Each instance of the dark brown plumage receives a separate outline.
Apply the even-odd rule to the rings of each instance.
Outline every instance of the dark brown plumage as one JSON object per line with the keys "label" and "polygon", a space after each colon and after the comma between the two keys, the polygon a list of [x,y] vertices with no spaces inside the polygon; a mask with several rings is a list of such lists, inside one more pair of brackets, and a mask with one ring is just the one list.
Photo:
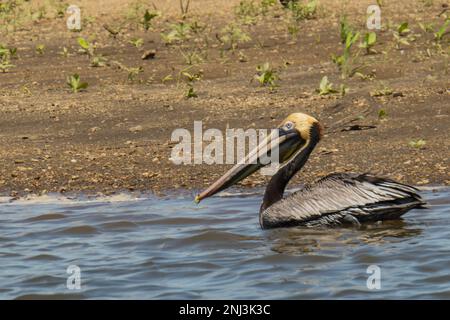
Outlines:
{"label": "dark brown plumage", "polygon": [[415,188],[389,179],[380,178],[369,174],[338,173],[330,175],[289,195],[260,212],[260,223],[263,228],[269,228],[295,226],[305,226],[309,227],[320,226],[334,226],[346,224],[357,224],[372,221],[395,219],[414,208],[420,208],[425,204]]}

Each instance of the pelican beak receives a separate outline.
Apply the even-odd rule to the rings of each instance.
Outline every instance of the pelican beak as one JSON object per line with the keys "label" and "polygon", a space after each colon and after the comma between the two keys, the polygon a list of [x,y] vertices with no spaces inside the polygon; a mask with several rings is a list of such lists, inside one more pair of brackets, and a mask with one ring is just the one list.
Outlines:
{"label": "pelican beak", "polygon": [[[291,158],[300,147],[305,144],[305,140],[302,139],[301,135],[296,129],[286,130],[282,128],[278,128],[276,131],[272,129],[272,134],[265,139],[253,150],[221,177],[205,190],[196,196],[195,201],[197,204],[202,200],[228,188],[244,179],[263,167],[271,163],[273,159],[277,159],[281,164]],[[278,157],[274,156],[274,152],[278,152]]]}

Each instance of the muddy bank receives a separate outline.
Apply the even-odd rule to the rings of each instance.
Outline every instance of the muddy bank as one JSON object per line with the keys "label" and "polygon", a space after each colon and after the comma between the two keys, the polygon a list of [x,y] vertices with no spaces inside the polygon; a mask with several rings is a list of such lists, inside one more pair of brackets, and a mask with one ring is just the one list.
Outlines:
{"label": "muddy bank", "polygon": [[[419,0],[400,5],[386,4],[383,10],[383,29],[377,33],[377,41],[371,54],[360,53],[359,60],[365,65],[361,75],[344,79],[330,56],[342,53],[339,31],[339,18],[344,11],[355,29],[365,32],[365,10],[369,2],[353,1],[344,8],[334,1],[320,1],[320,9],[313,19],[299,21],[298,26],[301,31],[294,37],[287,32],[290,17],[280,6],[273,6],[267,15],[258,14],[249,26],[236,16],[230,3],[205,1],[205,8],[194,7],[184,22],[203,25],[197,33],[191,32],[186,40],[166,45],[159,34],[171,32],[171,24],[181,22],[177,8],[160,8],[161,14],[146,32],[139,23],[124,19],[125,9],[92,17],[80,33],[66,30],[64,18],[45,17],[18,27],[16,31],[2,31],[0,43],[17,48],[17,57],[10,59],[14,67],[0,74],[0,193],[10,195],[29,193],[66,192],[110,193],[126,190],[144,191],[183,188],[201,189],[222,174],[229,167],[205,165],[175,166],[171,161],[171,134],[177,127],[192,130],[194,121],[202,120],[205,128],[272,128],[291,112],[304,112],[315,116],[325,125],[326,135],[293,183],[310,182],[329,173],[342,171],[371,172],[416,185],[449,185],[450,113],[448,38],[437,47],[433,33],[422,30],[419,24],[433,23],[435,29],[442,24],[442,2],[426,6]],[[261,86],[253,79],[258,65],[268,61],[280,77],[274,90]],[[232,20],[251,38],[231,50],[221,37],[223,29]],[[96,44],[95,54],[104,58],[104,65],[93,67],[91,58],[79,52],[78,37],[83,37]],[[325,75],[337,90],[343,84],[350,90],[343,96],[337,92],[319,96],[316,90]],[[398,45],[393,35],[397,25],[408,20],[411,37],[408,45]],[[196,97],[185,98],[189,83],[178,75],[186,68],[192,74],[201,74],[201,80],[194,83]],[[76,73],[90,85],[86,90],[73,93],[66,83],[66,78]],[[256,175],[243,182],[247,186],[262,185],[266,178]],[[122,18],[126,21],[115,36],[104,28],[105,24],[117,29]],[[143,69],[131,79],[123,67]],[[155,51],[155,57],[147,60],[140,59],[147,50]],[[142,46],[135,47],[136,39],[142,39]],[[214,6],[223,6],[223,10],[213,10]],[[36,49],[44,44],[43,53]]]}

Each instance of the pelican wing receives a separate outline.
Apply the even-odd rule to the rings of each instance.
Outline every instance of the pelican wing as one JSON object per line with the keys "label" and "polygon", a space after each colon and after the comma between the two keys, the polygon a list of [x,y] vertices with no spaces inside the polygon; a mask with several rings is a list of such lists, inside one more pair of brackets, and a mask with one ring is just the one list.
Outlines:
{"label": "pelican wing", "polygon": [[424,203],[416,188],[387,179],[377,177],[367,174],[332,174],[288,196],[271,206],[261,213],[261,222],[264,227],[273,227],[295,225],[315,226],[320,225],[338,225],[350,218],[355,218],[359,221],[364,221],[388,219],[398,217],[413,207],[421,207]]}

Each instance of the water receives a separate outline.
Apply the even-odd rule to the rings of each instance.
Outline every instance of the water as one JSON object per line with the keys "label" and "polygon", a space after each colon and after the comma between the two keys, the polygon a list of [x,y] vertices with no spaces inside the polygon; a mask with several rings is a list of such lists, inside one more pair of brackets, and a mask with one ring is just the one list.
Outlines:
{"label": "water", "polygon": [[[402,220],[363,228],[311,229],[292,228],[288,229],[260,230],[257,215],[261,194],[214,197],[197,206],[192,201],[192,195],[158,197],[125,195],[100,199],[69,199],[58,196],[10,202],[0,198],[0,298],[78,298],[82,299],[105,298],[148,299],[231,299],[248,298],[252,299],[383,298],[450,298],[450,189],[439,189],[438,193],[424,190],[423,194],[430,204],[430,209],[410,211]],[[366,283],[368,276],[366,272],[369,264],[381,267],[381,290],[368,290]],[[68,265],[76,265],[80,268],[81,290],[67,288]]]}

